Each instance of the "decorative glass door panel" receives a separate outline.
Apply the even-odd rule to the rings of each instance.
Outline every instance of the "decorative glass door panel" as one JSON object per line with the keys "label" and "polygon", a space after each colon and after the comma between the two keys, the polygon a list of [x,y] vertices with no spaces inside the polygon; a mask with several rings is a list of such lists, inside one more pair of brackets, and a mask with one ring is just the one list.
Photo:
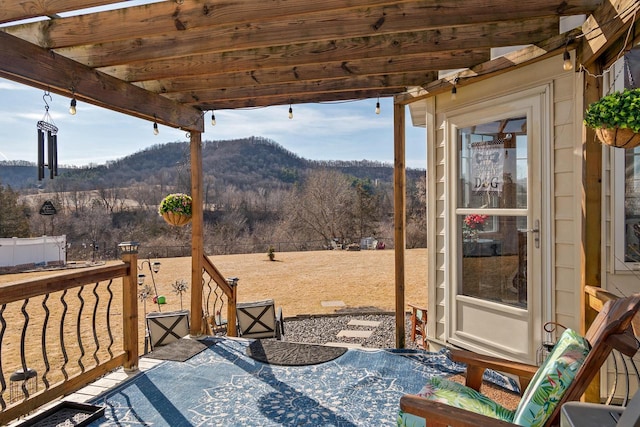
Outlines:
{"label": "decorative glass door panel", "polygon": [[527,303],[527,290],[526,277],[527,269],[526,250],[527,242],[528,159],[527,116],[517,116],[463,128],[458,131],[459,194],[457,224],[461,264],[458,294],[525,308]]}

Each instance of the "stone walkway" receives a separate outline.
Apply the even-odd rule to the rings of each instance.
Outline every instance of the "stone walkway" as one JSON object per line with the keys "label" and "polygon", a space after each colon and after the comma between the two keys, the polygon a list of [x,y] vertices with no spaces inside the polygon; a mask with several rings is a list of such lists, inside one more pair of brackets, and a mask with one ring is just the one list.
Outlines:
{"label": "stone walkway", "polygon": [[[359,348],[396,348],[395,325],[395,314],[385,312],[378,312],[373,309],[366,312],[351,312],[339,309],[346,306],[343,301],[322,301],[321,305],[336,307],[337,311],[334,315],[300,316],[295,318],[285,319],[285,331],[284,340],[291,342],[299,342]],[[416,344],[409,341],[410,326],[409,315],[407,315],[405,344],[406,348],[417,348]]]}

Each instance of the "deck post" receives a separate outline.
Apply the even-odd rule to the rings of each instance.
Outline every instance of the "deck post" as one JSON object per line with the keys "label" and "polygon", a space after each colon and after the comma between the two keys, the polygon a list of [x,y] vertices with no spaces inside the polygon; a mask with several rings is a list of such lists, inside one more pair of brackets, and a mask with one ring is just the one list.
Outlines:
{"label": "deck post", "polygon": [[[594,130],[583,125],[582,151],[583,155],[583,194],[582,207],[583,217],[582,230],[581,279],[582,323],[582,333],[585,333],[595,318],[596,313],[589,308],[585,290],[586,286],[601,287],[601,246],[602,242],[601,225],[602,193],[601,189],[602,171],[602,145],[597,141]],[[602,95],[602,88],[597,76],[601,73],[602,68],[599,62],[590,65],[584,76],[583,111],[590,103],[599,99]],[[590,402],[600,402],[600,377],[599,372],[585,393],[585,401]]]}
{"label": "deck post", "polygon": [[139,354],[138,333],[138,306],[137,283],[138,269],[137,271],[138,247],[137,242],[124,242],[119,245],[122,256],[122,261],[128,265],[128,274],[122,278],[122,282],[123,286],[122,290],[123,306],[122,310],[123,322],[123,349],[127,355],[123,367],[127,371],[134,371],[138,369]]}
{"label": "deck post", "polygon": [[394,222],[395,286],[396,301],[395,305],[396,319],[396,348],[405,348],[405,255],[406,231],[405,227],[406,219],[406,193],[405,138],[405,104],[394,101]]}
{"label": "deck post", "polygon": [[228,324],[227,325],[227,336],[237,337],[236,317],[236,313],[237,291],[238,278],[228,278],[227,282],[231,290],[231,294],[228,298],[227,313]]}
{"label": "deck post", "polygon": [[192,256],[191,283],[191,317],[190,334],[193,336],[199,336],[203,334],[203,311],[202,307],[203,289],[203,258],[204,254],[203,241],[203,197],[202,184],[203,180],[202,167],[202,136],[201,132],[190,132],[191,186],[192,208],[192,248],[191,252]]}

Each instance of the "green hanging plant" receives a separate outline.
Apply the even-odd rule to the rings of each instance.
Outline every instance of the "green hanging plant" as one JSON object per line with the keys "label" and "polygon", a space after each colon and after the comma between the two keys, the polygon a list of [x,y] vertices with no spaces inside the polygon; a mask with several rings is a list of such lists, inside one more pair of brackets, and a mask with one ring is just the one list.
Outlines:
{"label": "green hanging plant", "polygon": [[181,226],[186,224],[191,220],[192,212],[192,198],[188,195],[181,193],[174,193],[166,196],[161,202],[158,208],[158,213],[164,218],[166,222],[172,225]]}
{"label": "green hanging plant", "polygon": [[631,148],[640,145],[640,89],[624,89],[626,90],[612,93],[589,105],[585,113],[584,119],[584,123],[595,130],[597,135],[602,142],[611,146],[625,148]]}

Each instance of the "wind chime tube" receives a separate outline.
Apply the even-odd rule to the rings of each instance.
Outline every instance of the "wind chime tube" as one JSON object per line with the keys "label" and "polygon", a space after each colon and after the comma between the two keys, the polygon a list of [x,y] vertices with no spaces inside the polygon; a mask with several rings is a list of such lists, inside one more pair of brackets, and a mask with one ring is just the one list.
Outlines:
{"label": "wind chime tube", "polygon": [[38,134],[37,136],[38,140],[38,180],[40,181],[44,179],[44,133],[39,129],[37,130]]}
{"label": "wind chime tube", "polygon": [[50,178],[51,179],[53,179],[54,175],[53,174],[53,164],[54,160],[53,149],[53,136],[51,131],[49,130],[47,133],[47,147],[48,153],[47,151],[48,156],[47,165],[49,170]]}
{"label": "wind chime tube", "polygon": [[53,176],[58,176],[58,166],[57,145],[57,134],[53,134],[53,168],[52,170]]}

